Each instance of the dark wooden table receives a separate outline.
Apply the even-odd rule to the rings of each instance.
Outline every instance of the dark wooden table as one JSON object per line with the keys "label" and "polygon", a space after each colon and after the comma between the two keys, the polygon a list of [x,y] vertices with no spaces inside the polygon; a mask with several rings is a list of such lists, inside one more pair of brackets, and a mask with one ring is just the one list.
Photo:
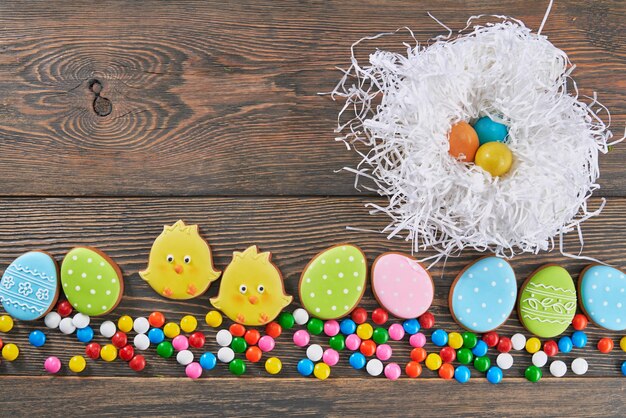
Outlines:
{"label": "dark wooden table", "polygon": [[[376,234],[346,231],[346,226],[380,230],[388,219],[369,215],[363,204],[380,198],[353,190],[353,176],[335,171],[358,160],[333,138],[339,104],[316,94],[332,89],[341,74],[334,67],[348,65],[350,43],[362,37],[408,25],[423,42],[442,30],[427,14],[428,10],[453,29],[461,29],[471,14],[509,14],[537,29],[548,1],[336,1],[233,1],[1,2],[0,11],[0,263],[2,270],[18,255],[30,249],[46,249],[60,259],[73,245],[97,245],[119,263],[125,275],[126,289],[122,303],[108,318],[145,315],[158,308],[174,321],[189,313],[202,319],[218,286],[199,298],[181,304],[158,297],[136,273],[145,266],[151,244],[164,224],[181,219],[198,224],[214,250],[216,265],[225,268],[233,252],[254,244],[272,252],[285,277],[287,291],[295,295],[300,272],[315,252],[346,240],[362,247],[371,261],[384,250],[410,251],[410,244]],[[392,382],[350,369],[345,353],[327,381],[299,377],[294,367],[305,352],[292,344],[290,330],[278,339],[275,354],[283,360],[284,372],[271,378],[260,364],[249,366],[247,375],[235,379],[222,364],[196,381],[189,380],[174,359],[159,359],[151,347],[146,371],[136,375],[121,359],[109,364],[89,360],[87,372],[78,377],[65,369],[56,378],[46,375],[41,364],[48,355],[58,355],[64,363],[85,348],[74,337],[48,331],[48,343],[40,350],[28,345],[28,332],[44,323],[18,323],[13,331],[0,337],[23,348],[18,361],[0,363],[0,414],[158,415],[209,414],[248,416],[295,412],[308,415],[482,414],[515,415],[626,415],[623,396],[626,381],[618,369],[626,354],[618,349],[607,355],[594,349],[600,336],[622,337],[590,326],[588,347],[559,357],[568,362],[583,355],[591,365],[587,376],[545,377],[536,385],[523,379],[523,369],[531,362],[528,353],[515,353],[515,365],[498,387],[487,383],[474,369],[470,384],[443,381],[427,370],[417,379]],[[626,57],[624,1],[557,1],[543,32],[578,65],[574,74],[583,95],[597,91],[601,101],[611,109],[616,136],[621,136],[626,122]],[[626,146],[620,145],[601,158],[601,190],[590,202],[594,206],[608,196],[605,212],[584,225],[586,255],[626,268]],[[478,254],[470,251],[433,268],[437,295],[432,309],[439,327],[457,331],[446,304],[451,279]],[[518,256],[512,262],[520,281],[537,266],[550,262],[560,263],[575,276],[585,264],[554,253]],[[509,335],[523,331],[515,314],[499,332]],[[410,347],[394,343],[394,359],[404,365]],[[215,351],[214,332],[201,322],[208,336],[208,350]],[[376,304],[368,288],[362,305],[371,310]],[[393,47],[403,38],[381,40],[376,46]],[[567,250],[578,251],[576,236],[566,239]]]}

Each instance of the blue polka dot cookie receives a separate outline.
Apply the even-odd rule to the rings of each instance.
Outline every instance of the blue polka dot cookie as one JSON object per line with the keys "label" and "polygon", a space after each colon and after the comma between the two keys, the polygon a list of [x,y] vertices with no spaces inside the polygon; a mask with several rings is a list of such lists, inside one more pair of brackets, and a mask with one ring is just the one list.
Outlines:
{"label": "blue polka dot cookie", "polygon": [[581,307],[590,320],[599,326],[606,329],[616,331],[621,331],[626,329],[626,275],[621,271],[612,267],[597,264],[588,266],[581,272],[578,287]]}
{"label": "blue polka dot cookie", "polygon": [[449,306],[455,321],[468,330],[479,333],[487,332],[497,328],[506,322],[515,306],[517,294],[517,284],[515,274],[510,264],[503,259],[493,256],[489,256],[480,259],[466,267],[457,277],[452,285],[449,296]]}

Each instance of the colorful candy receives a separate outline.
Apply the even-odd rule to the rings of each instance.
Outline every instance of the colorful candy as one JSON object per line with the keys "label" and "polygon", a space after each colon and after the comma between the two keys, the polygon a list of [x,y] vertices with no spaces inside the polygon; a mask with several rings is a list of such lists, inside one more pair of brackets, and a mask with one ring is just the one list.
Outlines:
{"label": "colorful candy", "polygon": [[366,370],[368,374],[375,377],[380,375],[383,372],[384,368],[383,363],[378,359],[374,358],[369,360],[366,365]]}
{"label": "colorful candy", "polygon": [[474,123],[473,127],[478,137],[480,145],[490,142],[504,142],[508,134],[508,127],[501,123],[496,122],[488,116],[483,116]]}
{"label": "colorful candy", "polygon": [[231,333],[227,330],[223,329],[219,331],[218,331],[216,335],[216,340],[217,344],[223,347],[228,346],[231,344],[233,337]]}
{"label": "colorful candy", "polygon": [[462,365],[458,367],[457,367],[454,374],[454,378],[460,383],[465,383],[469,381],[471,376],[471,373],[469,368],[463,365]]}
{"label": "colorful candy", "polygon": [[215,328],[219,327],[222,323],[223,322],[223,318],[220,312],[215,310],[212,310],[207,313],[205,317],[205,321],[210,327]]}
{"label": "colorful candy", "polygon": [[552,376],[557,377],[561,377],[565,375],[567,371],[567,367],[565,363],[563,361],[559,360],[554,360],[550,365],[549,369]]}
{"label": "colorful candy", "polygon": [[100,326],[99,330],[101,335],[106,338],[112,338],[115,333],[117,332],[117,328],[115,324],[111,321],[104,321]]}
{"label": "colorful candy", "polygon": [[76,336],[78,340],[79,341],[83,343],[88,343],[92,340],[94,336],[94,332],[91,326],[86,326],[86,327],[78,329],[76,332]]}
{"label": "colorful candy", "polygon": [[489,142],[479,147],[475,155],[475,164],[480,167],[494,177],[502,176],[510,171],[513,161],[513,157],[509,148],[506,144],[498,142]]}
{"label": "colorful candy", "polygon": [[190,378],[191,379],[198,379],[202,374],[202,366],[197,362],[192,362],[187,365],[185,369],[186,376]]}
{"label": "colorful candy", "polygon": [[306,353],[308,359],[309,359],[313,362],[319,362],[322,358],[324,351],[322,347],[320,345],[316,344],[312,344],[307,348]]}
{"label": "colorful candy", "polygon": [[404,321],[402,325],[404,329],[407,334],[412,335],[418,332],[419,332],[421,326],[419,321],[416,319],[409,319]]}
{"label": "colorful candy", "polygon": [[100,357],[104,360],[108,362],[110,362],[114,361],[117,357],[118,352],[116,347],[115,346],[111,344],[107,344],[102,347],[100,353]]}
{"label": "colorful candy", "polygon": [[408,376],[412,378],[416,378],[420,376],[422,372],[422,367],[420,363],[416,361],[411,361],[406,364],[405,368],[405,372]]}
{"label": "colorful candy", "polygon": [[385,361],[390,359],[392,355],[392,347],[387,344],[381,344],[376,347],[376,357],[381,360]]}
{"label": "colorful candy", "polygon": [[188,350],[182,350],[177,353],[176,358],[177,362],[182,365],[185,366],[189,364],[194,361],[194,356],[192,352]]}
{"label": "colorful candy", "polygon": [[384,367],[384,371],[385,377],[386,377],[390,380],[394,381],[398,379],[399,378],[401,374],[401,370],[400,366],[396,363],[389,363]]}
{"label": "colorful candy", "polygon": [[602,353],[606,354],[612,351],[614,347],[614,343],[612,339],[610,338],[603,338],[598,341],[597,346],[598,350]]}
{"label": "colorful candy", "polygon": [[439,377],[443,379],[448,380],[452,379],[454,376],[454,367],[452,364],[446,363],[442,364],[440,368],[438,369],[438,373]]}
{"label": "colorful candy", "polygon": [[388,329],[388,332],[389,336],[392,340],[397,341],[402,340],[405,334],[405,331],[402,325],[395,323],[396,324],[392,324]]}
{"label": "colorful candy", "polygon": [[416,347],[422,347],[425,345],[426,341],[426,337],[423,333],[419,332],[414,334],[409,338],[409,342],[411,346]]}
{"label": "colorful candy", "polygon": [[29,340],[30,344],[36,347],[40,347],[44,345],[46,341],[46,336],[42,331],[38,330],[33,330],[29,335]]}
{"label": "colorful candy", "polygon": [[339,323],[335,320],[329,320],[324,323],[324,332],[327,336],[331,337],[337,335],[340,331],[340,327]]}
{"label": "colorful candy", "polygon": [[129,361],[129,366],[133,371],[137,372],[141,371],[145,368],[146,364],[146,361],[143,355],[136,355]]}
{"label": "colorful candy", "polygon": [[282,363],[280,359],[276,357],[271,357],[266,360],[265,365],[265,370],[270,374],[275,375],[279,373],[282,369]]}
{"label": "colorful candy", "polygon": [[541,347],[541,342],[538,338],[534,337],[531,337],[526,341],[525,348],[528,353],[533,354],[539,351]]}
{"label": "colorful candy", "polygon": [[323,380],[327,379],[330,375],[330,368],[327,364],[323,363],[319,363],[315,364],[313,372],[315,377],[319,379],[319,380]]}
{"label": "colorful candy", "polygon": [[354,352],[349,358],[349,362],[352,367],[357,370],[361,369],[365,366],[367,362],[366,358],[363,354],[359,352]]}
{"label": "colorful candy", "polygon": [[[292,329],[295,324],[295,319],[292,313],[288,312],[283,312],[279,314],[278,318],[278,322],[281,326],[282,328],[287,329]],[[270,360],[269,358],[268,361]],[[266,364],[267,366],[267,361]]]}
{"label": "colorful candy", "polygon": [[433,332],[431,336],[431,340],[436,346],[441,347],[442,347],[448,343],[448,335],[446,331],[442,329],[438,329]]}
{"label": "colorful candy", "polygon": [[496,361],[496,363],[499,368],[503,370],[507,370],[511,368],[513,366],[514,360],[513,356],[509,353],[501,353],[497,356]]}
{"label": "colorful candy", "polygon": [[588,370],[588,365],[587,361],[583,358],[577,358],[572,361],[571,368],[574,374],[579,375],[584,375]]}
{"label": "colorful candy", "polygon": [[247,360],[253,363],[260,361],[262,357],[262,353],[261,349],[256,346],[250,346],[246,351],[245,355]]}
{"label": "colorful candy", "polygon": [[71,371],[75,373],[80,373],[85,370],[86,366],[86,361],[84,357],[82,356],[72,356],[69,361],[68,366]]}
{"label": "colorful candy", "polygon": [[174,349],[173,345],[168,341],[164,341],[160,343],[157,346],[156,350],[158,355],[163,358],[169,358],[173,355],[175,350]]}
{"label": "colorful candy", "polygon": [[548,356],[545,352],[540,350],[540,351],[535,352],[532,356],[532,364],[538,367],[542,367],[546,365],[548,360]]}
{"label": "colorful candy", "polygon": [[493,384],[497,384],[501,382],[503,378],[503,373],[502,371],[499,367],[495,366],[491,366],[487,371],[486,376],[488,381]]}
{"label": "colorful candy", "polygon": [[376,308],[372,313],[372,320],[375,324],[380,325],[382,325],[388,321],[389,316],[387,311],[383,308]]}
{"label": "colorful candy", "polygon": [[139,317],[134,320],[133,325],[133,329],[136,333],[140,334],[144,334],[147,333],[150,327],[150,324],[148,319],[144,317]]}
{"label": "colorful candy", "polygon": [[209,352],[204,352],[201,356],[199,360],[199,363],[203,369],[207,370],[211,370],[215,367],[217,363],[217,359],[215,355],[214,354]]}
{"label": "colorful candy", "polygon": [[239,376],[244,374],[246,370],[246,366],[244,361],[240,359],[233,359],[229,364],[229,371],[234,375]]}
{"label": "colorful candy", "polygon": [[127,333],[131,331],[134,323],[132,318],[131,317],[127,315],[122,315],[118,320],[117,328],[123,332]]}
{"label": "colorful candy", "polygon": [[158,328],[162,328],[165,323],[165,317],[161,312],[155,311],[150,314],[148,318],[149,323],[151,327]]}
{"label": "colorful candy", "polygon": [[217,359],[223,363],[228,363],[232,362],[235,357],[235,354],[233,350],[229,347],[221,347],[217,353]]}
{"label": "colorful candy", "polygon": [[532,382],[536,382],[540,380],[542,376],[542,372],[540,368],[534,365],[531,365],[526,368],[525,372],[525,376],[528,381]]}
{"label": "colorful candy", "polygon": [[266,336],[261,337],[258,342],[258,347],[264,352],[268,352],[274,349],[275,345],[275,339],[268,335],[264,335]]}
{"label": "colorful candy", "polygon": [[431,353],[426,356],[425,364],[427,368],[433,371],[437,370],[441,367],[442,363],[442,359],[441,358],[438,354],[434,353]]}
{"label": "colorful candy", "polygon": [[299,325],[303,325],[307,323],[309,319],[309,315],[307,311],[302,308],[298,308],[294,310],[293,315],[295,323]]}
{"label": "colorful candy", "polygon": [[310,340],[310,336],[308,332],[305,330],[299,330],[294,333],[293,337],[293,341],[296,346],[300,347],[304,347],[308,345]]}
{"label": "colorful candy", "polygon": [[574,331],[576,332],[572,333],[571,340],[575,348],[584,348],[586,345],[588,340],[587,337],[586,333],[582,331]]}
{"label": "colorful candy", "polygon": [[58,357],[52,356],[46,359],[44,363],[44,368],[48,373],[52,374],[56,374],[61,368],[61,362]]}
{"label": "colorful candy", "polygon": [[314,364],[310,359],[306,358],[300,360],[297,365],[297,371],[303,376],[309,376],[313,373],[315,365]]}
{"label": "colorful candy", "polygon": [[6,360],[10,362],[16,360],[18,357],[20,352],[18,346],[12,343],[11,343],[4,345],[2,348],[2,357]]}
{"label": "colorful candy", "polygon": [[473,162],[478,148],[480,144],[478,136],[473,127],[466,122],[462,121],[452,126],[448,135],[449,145],[449,152],[452,157],[460,161],[469,162]]}
{"label": "colorful candy", "polygon": [[345,337],[341,334],[339,334],[334,336],[329,339],[329,343],[330,347],[338,351],[344,350],[346,346],[345,341]]}

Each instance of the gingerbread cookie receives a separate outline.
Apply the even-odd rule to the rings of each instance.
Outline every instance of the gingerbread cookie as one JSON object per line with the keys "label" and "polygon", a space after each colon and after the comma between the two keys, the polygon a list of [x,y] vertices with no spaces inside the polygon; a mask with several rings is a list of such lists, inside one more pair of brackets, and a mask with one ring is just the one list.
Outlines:
{"label": "gingerbread cookie", "polygon": [[336,319],[345,316],[357,306],[363,295],[365,288],[367,276],[367,269],[366,258],[360,248],[350,244],[340,244],[329,248],[316,255],[305,268],[301,276],[299,287],[300,300],[309,313],[321,319]]}
{"label": "gingerbread cookie", "polygon": [[594,264],[587,267],[581,272],[578,287],[580,305],[582,309],[592,322],[603,328],[614,331],[621,331],[626,329],[626,275],[621,271],[615,268],[603,265]]}
{"label": "gingerbread cookie", "polygon": [[289,305],[293,298],[285,293],[282,275],[278,268],[271,261],[271,252],[265,252],[259,253],[257,246],[252,245],[243,252],[234,252],[233,259],[224,272],[220,285],[218,296],[210,300],[212,305],[221,311],[234,321],[244,325],[256,326],[267,324],[276,318],[283,308]]}
{"label": "gingerbread cookie", "polygon": [[372,288],[375,296],[379,303],[392,314],[399,318],[406,319],[417,318],[427,311],[432,303],[434,295],[434,283],[428,271],[412,257],[400,253],[390,252],[378,256],[372,266]]}
{"label": "gingerbread cookie", "polygon": [[44,316],[53,308],[57,301],[59,292],[58,267],[56,262],[49,254],[38,251],[33,251],[21,255],[11,263],[5,271],[0,282],[0,302],[7,313],[14,318],[26,321],[38,319]]}
{"label": "gingerbread cookie", "polygon": [[201,295],[206,292],[212,282],[216,280],[220,274],[213,266],[212,255],[209,245],[199,234],[197,225],[185,225],[184,221],[180,220],[171,226],[164,226],[163,232],[157,237],[152,246],[147,269],[138,273],[158,294],[171,299],[190,299]]}
{"label": "gingerbread cookie", "polygon": [[112,311],[120,302],[124,288],[123,277],[121,271],[115,262],[102,252],[96,249],[87,247],[75,247],[64,258],[61,268],[61,281],[63,290],[69,302],[77,311],[90,316],[100,316]]}
{"label": "gingerbread cookie", "polygon": [[576,288],[570,274],[562,267],[550,264],[541,267],[529,276],[522,286],[518,303],[518,314],[521,322],[527,330],[539,337],[546,338],[551,338],[559,335],[566,330],[575,315],[577,299]]}
{"label": "gingerbread cookie", "polygon": [[469,265],[459,273],[452,285],[449,295],[449,305],[452,315],[456,322],[468,330],[478,333],[484,333],[496,329],[506,322],[515,306],[517,291],[517,284],[515,274],[509,263],[503,259],[493,256],[489,256],[480,259]]}

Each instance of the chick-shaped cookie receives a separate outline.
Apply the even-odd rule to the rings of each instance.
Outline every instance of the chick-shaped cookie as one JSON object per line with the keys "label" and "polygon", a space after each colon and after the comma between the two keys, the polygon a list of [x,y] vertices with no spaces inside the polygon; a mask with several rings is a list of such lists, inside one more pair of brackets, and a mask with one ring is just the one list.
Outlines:
{"label": "chick-shaped cookie", "polygon": [[271,261],[271,252],[265,252],[259,253],[257,246],[252,245],[243,252],[234,252],[233,259],[224,272],[217,297],[211,299],[211,304],[228,316],[232,320],[244,325],[255,326],[267,324],[278,316],[281,310],[290,304],[293,298],[285,293],[283,281],[281,273]]}
{"label": "chick-shaped cookie", "polygon": [[199,234],[197,225],[185,225],[184,221],[180,220],[170,226],[164,226],[163,232],[156,238],[151,249],[147,269],[138,273],[158,294],[171,299],[190,299],[203,294],[209,287],[211,283],[219,277],[220,272],[214,269],[210,246]]}

